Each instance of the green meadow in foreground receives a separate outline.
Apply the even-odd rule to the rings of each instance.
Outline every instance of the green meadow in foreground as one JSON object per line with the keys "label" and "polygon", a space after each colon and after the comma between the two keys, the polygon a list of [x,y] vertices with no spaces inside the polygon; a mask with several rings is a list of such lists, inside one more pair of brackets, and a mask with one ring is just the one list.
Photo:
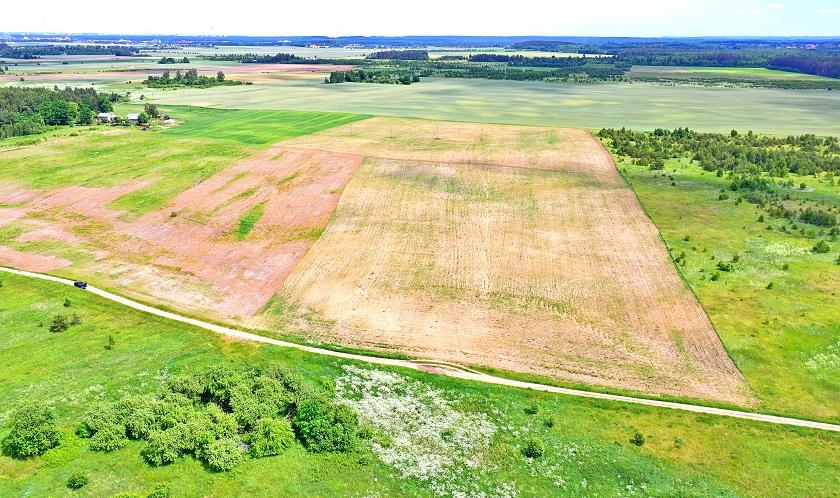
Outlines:
{"label": "green meadow in foreground", "polygon": [[[658,227],[682,274],[707,312],[730,355],[761,402],[759,410],[838,422],[840,418],[840,316],[838,290],[840,286],[840,241],[819,232],[821,228],[799,221],[771,217],[765,209],[738,199],[740,194],[729,189],[731,180],[705,171],[691,161],[666,160],[665,171],[653,171],[621,161],[618,166],[637,194],[646,212]],[[837,209],[840,205],[840,187],[823,174],[819,178],[790,175],[793,187],[782,189],[782,194],[790,196],[787,207],[796,211],[809,207],[820,210]],[[819,241],[828,239],[829,251],[823,254],[813,250]]]}
{"label": "green meadow in foreground", "polygon": [[[206,331],[124,308],[72,287],[0,273],[0,361],[5,366],[0,372],[0,438],[6,437],[11,413],[25,402],[40,401],[53,407],[60,432],[60,445],[35,458],[20,460],[0,455],[0,496],[111,496],[120,492],[145,495],[160,484],[179,497],[260,495],[353,496],[451,496],[462,492],[472,496],[594,496],[636,495],[679,496],[836,496],[840,489],[836,471],[840,448],[837,434],[479,384],[405,370],[377,368],[271,346],[261,346],[224,340]],[[374,435],[349,453],[311,453],[297,442],[277,456],[245,460],[229,472],[214,472],[188,455],[171,464],[154,468],[140,457],[145,443],[136,440],[113,452],[97,452],[74,433],[82,417],[99,402],[119,399],[127,395],[157,392],[170,376],[220,364],[256,368],[280,366],[296,370],[311,385],[355,410]],[[55,314],[76,314],[81,322],[55,334],[48,330]],[[88,480],[78,492],[67,488],[71,476],[75,484]]]}
{"label": "green meadow in foreground", "polygon": [[[365,116],[332,113],[249,110],[221,110],[185,107],[168,107],[161,110],[183,123],[167,128],[146,132],[137,128],[83,127],[39,137],[22,137],[0,141],[0,180],[12,180],[24,187],[45,188],[73,185],[88,187],[109,187],[130,182],[144,182],[139,188],[116,199],[111,207],[138,214],[159,209],[171,198],[240,158],[245,157],[265,146],[289,138],[352,122]],[[124,106],[116,110],[121,114],[132,108]],[[35,146],[29,145],[42,139],[46,139]]]}

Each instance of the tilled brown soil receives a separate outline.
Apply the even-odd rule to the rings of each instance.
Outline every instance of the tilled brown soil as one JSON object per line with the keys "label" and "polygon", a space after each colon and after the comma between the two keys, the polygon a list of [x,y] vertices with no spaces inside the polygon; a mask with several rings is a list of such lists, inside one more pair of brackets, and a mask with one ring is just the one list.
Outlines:
{"label": "tilled brown soil", "polygon": [[[4,246],[0,255],[0,264],[36,271],[48,271],[73,264],[73,274],[88,275],[137,297],[142,297],[193,312],[208,313],[217,318],[248,317],[263,307],[328,222],[343,186],[362,161],[359,156],[315,151],[288,150],[279,144],[243,160],[183,192],[161,211],[148,213],[133,219],[108,206],[115,199],[149,185],[150,181],[135,181],[108,188],[71,186],[40,191],[23,189],[11,184],[0,185],[0,204],[17,204],[14,208],[0,208],[0,225],[13,224],[24,232],[14,239],[13,244],[45,241],[60,242],[87,255],[76,262],[39,253],[39,249],[23,251]],[[237,234],[240,216],[259,203],[264,213],[250,233],[243,237]]]}
{"label": "tilled brown soil", "polygon": [[367,160],[348,184],[331,224],[283,284],[283,295],[335,324],[312,330],[317,338],[368,348],[402,351],[419,357],[546,375],[572,381],[657,393],[745,403],[753,399],[743,379],[727,355],[705,313],[677,273],[657,231],[619,175],[608,153],[586,131],[549,129],[377,118],[293,140],[288,146],[352,152],[367,156]]}

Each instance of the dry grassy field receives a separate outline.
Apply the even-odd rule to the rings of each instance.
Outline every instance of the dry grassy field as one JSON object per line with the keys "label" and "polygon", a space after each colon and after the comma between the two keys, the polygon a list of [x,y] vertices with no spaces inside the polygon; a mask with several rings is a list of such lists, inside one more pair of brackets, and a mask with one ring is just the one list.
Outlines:
{"label": "dry grassy field", "polygon": [[[284,148],[329,154],[354,154],[365,161],[348,183],[330,224],[283,283],[280,296],[325,318],[329,326],[313,328],[309,333],[323,339],[361,347],[405,352],[415,356],[554,376],[566,380],[659,393],[743,403],[753,400],[741,376],[728,357],[703,310],[678,275],[655,228],[617,172],[608,153],[589,134],[582,130],[452,123],[386,118],[374,118],[287,141]],[[264,323],[272,318],[268,312],[255,321]]]}

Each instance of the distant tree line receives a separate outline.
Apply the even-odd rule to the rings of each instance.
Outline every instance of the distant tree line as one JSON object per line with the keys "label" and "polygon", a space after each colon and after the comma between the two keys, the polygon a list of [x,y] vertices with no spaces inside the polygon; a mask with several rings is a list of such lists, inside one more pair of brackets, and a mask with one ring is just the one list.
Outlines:
{"label": "distant tree line", "polygon": [[840,78],[840,52],[831,54],[797,52],[780,55],[770,58],[767,65],[768,68],[805,73],[834,78]]}
{"label": "distant tree line", "polygon": [[331,73],[329,77],[325,78],[325,83],[330,84],[350,82],[411,85],[409,84],[420,81],[420,76],[416,73],[402,71],[374,70],[361,70],[343,71],[335,71]]}
{"label": "distant tree line", "polygon": [[70,55],[104,55],[127,56],[134,56],[138,55],[139,49],[135,47],[125,46],[83,45],[37,45],[11,46],[0,42],[0,57],[4,58],[19,59],[35,59],[45,56]]}
{"label": "distant tree line", "polygon": [[188,64],[191,62],[190,61],[186,56],[181,59],[177,60],[175,58],[171,57],[163,57],[156,63],[161,64],[174,64],[179,63]]}
{"label": "distant tree line", "polygon": [[93,124],[97,112],[110,112],[113,108],[112,103],[120,100],[120,96],[114,93],[110,94],[97,93],[93,88],[71,88],[59,89],[7,87],[0,89],[0,138],[28,135],[43,132],[48,126],[79,125]]}
{"label": "distant tree line", "polygon": [[557,51],[575,53],[612,55],[618,60],[632,65],[677,66],[745,67],[777,69],[836,78],[840,78],[840,42],[833,40],[793,41],[761,40],[705,40],[689,41],[684,39],[651,41],[647,40],[623,41],[616,39],[607,39],[603,41],[592,41],[577,43],[565,41],[537,40],[513,44],[510,48],[524,50]]}
{"label": "distant tree line", "polygon": [[586,63],[566,67],[522,68],[494,65],[468,63],[431,63],[423,67],[419,75],[427,77],[468,78],[500,80],[529,81],[584,81],[588,80],[599,81],[618,80],[622,78],[627,70],[626,66],[608,63],[594,62],[590,58]]}
{"label": "distant tree line", "polygon": [[227,80],[225,75],[222,71],[218,71],[215,77],[210,77],[198,74],[197,69],[190,69],[183,73],[177,70],[173,78],[169,71],[165,71],[161,76],[155,76],[151,75],[143,82],[145,86],[155,88],[192,87],[203,88],[207,88],[215,86],[232,86],[244,84],[250,84],[239,81]]}
{"label": "distant tree line", "polygon": [[[468,59],[471,62],[505,63],[510,66],[519,67],[565,67],[582,66],[587,64],[593,60],[592,58],[573,56],[563,57],[550,56],[552,57],[527,57],[522,55],[490,54],[480,54],[470,55]],[[597,58],[599,62],[613,64],[612,58]]]}
{"label": "distant tree line", "polygon": [[270,64],[274,63],[291,64],[327,64],[346,63],[349,61],[343,60],[325,59],[315,58],[311,59],[297,56],[289,53],[278,53],[274,55],[265,55],[250,53],[236,54],[215,55],[207,58],[211,60],[230,61],[245,63],[253,63]]}
{"label": "distant tree line", "polygon": [[429,55],[427,50],[386,50],[384,51],[373,52],[366,57],[371,59],[401,60],[420,61],[429,60]]}

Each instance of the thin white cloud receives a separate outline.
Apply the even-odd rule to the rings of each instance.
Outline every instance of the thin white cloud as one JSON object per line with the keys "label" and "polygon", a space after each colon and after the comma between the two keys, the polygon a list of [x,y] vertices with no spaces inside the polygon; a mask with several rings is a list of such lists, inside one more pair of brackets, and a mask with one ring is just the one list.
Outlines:
{"label": "thin white cloud", "polygon": [[767,5],[768,8],[777,10],[785,8],[785,4],[778,2],[772,2]]}
{"label": "thin white cloud", "polygon": [[817,9],[817,12],[821,14],[840,14],[840,8],[836,7],[834,8],[823,8]]}

